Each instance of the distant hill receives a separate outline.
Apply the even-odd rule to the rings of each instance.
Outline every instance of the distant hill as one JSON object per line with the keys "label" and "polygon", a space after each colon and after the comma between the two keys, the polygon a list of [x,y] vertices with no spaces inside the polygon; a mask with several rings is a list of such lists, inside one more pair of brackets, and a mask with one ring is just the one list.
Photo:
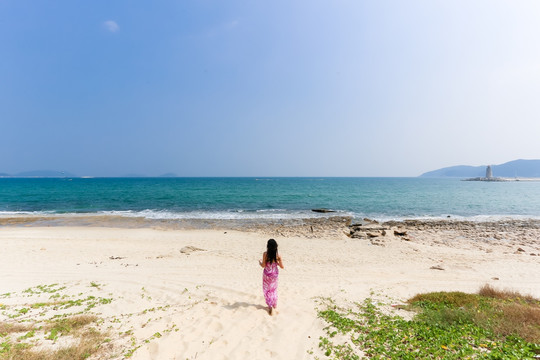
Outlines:
{"label": "distant hill", "polygon": [[[512,178],[516,177],[525,178],[540,178],[540,160],[524,160],[520,159],[497,165],[492,165],[493,177],[505,177]],[[462,165],[458,166],[447,167],[425,173],[419,176],[421,177],[450,177],[465,178],[484,177],[486,174],[486,169],[487,165],[481,166],[473,166]]]}

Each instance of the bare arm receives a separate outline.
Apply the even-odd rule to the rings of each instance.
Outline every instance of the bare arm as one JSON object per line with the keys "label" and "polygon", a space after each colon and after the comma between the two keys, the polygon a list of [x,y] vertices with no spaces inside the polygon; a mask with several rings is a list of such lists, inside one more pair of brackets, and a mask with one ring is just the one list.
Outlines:
{"label": "bare arm", "polygon": [[277,259],[277,263],[283,270],[284,268],[283,263],[281,258],[278,254]]}
{"label": "bare arm", "polygon": [[259,265],[264,268],[266,265],[266,261],[267,253],[265,252],[263,253],[263,257],[262,262],[260,259],[259,261]]}

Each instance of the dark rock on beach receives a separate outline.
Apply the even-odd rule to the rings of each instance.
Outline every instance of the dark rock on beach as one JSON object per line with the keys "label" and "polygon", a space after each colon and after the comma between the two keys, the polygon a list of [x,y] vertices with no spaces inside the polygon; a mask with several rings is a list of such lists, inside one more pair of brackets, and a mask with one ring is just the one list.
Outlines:
{"label": "dark rock on beach", "polygon": [[205,251],[207,250],[199,248],[192,246],[186,246],[181,249],[180,250],[181,253],[189,255],[194,252]]}
{"label": "dark rock on beach", "polygon": [[399,236],[403,236],[407,235],[407,231],[394,230],[394,235]]}
{"label": "dark rock on beach", "polygon": [[374,225],[379,224],[379,222],[378,221],[367,218],[364,218],[363,220],[367,226],[369,224]]}

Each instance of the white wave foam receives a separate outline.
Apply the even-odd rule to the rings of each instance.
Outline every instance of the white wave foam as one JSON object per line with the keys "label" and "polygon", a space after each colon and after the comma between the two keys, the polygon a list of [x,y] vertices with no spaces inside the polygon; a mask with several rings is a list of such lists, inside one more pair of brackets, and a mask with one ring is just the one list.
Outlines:
{"label": "white wave foam", "polygon": [[217,211],[201,211],[179,212],[151,210],[135,211],[114,211],[100,212],[100,214],[105,215],[128,217],[140,217],[155,220],[203,220],[207,219],[212,220],[222,220],[267,219],[271,220],[286,219],[325,218],[331,216],[351,216],[352,214],[341,212],[322,214],[309,211],[291,211],[280,209],[273,209],[269,210],[257,210],[253,211],[243,210]]}
{"label": "white wave foam", "polygon": [[380,222],[391,221],[415,220],[426,221],[438,221],[442,220],[457,221],[490,222],[510,220],[540,220],[540,216],[524,215],[488,215],[462,216],[447,214],[436,216],[387,216],[374,214],[370,215],[342,211],[338,211],[330,213],[317,213],[310,210],[300,210],[270,209],[249,210],[237,209],[226,211],[197,211],[179,212],[163,210],[148,210],[138,211],[103,211],[91,213],[57,213],[53,211],[0,211],[0,218],[25,217],[53,217],[58,218],[104,216],[114,216],[130,218],[142,218],[152,220],[265,220],[288,220],[318,218],[326,218],[336,216],[348,216],[353,218],[353,222],[365,218],[369,218]]}
{"label": "white wave foam", "polygon": [[42,216],[53,215],[56,213],[52,211],[0,211],[0,217],[21,217],[38,216]]}

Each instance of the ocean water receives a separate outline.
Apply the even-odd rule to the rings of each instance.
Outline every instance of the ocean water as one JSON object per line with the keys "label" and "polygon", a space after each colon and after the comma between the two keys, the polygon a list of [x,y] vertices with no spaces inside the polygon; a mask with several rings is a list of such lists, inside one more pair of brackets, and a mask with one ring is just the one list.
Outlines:
{"label": "ocean water", "polygon": [[[151,219],[236,219],[296,219],[342,215],[360,219],[366,217],[379,220],[404,219],[449,218],[484,220],[506,218],[540,218],[540,182],[527,181],[511,182],[467,182],[455,179],[401,178],[72,178],[0,178],[0,217],[27,216],[52,216],[76,214],[97,215],[110,215]],[[332,209],[335,213],[322,214],[311,211],[318,208]]]}

